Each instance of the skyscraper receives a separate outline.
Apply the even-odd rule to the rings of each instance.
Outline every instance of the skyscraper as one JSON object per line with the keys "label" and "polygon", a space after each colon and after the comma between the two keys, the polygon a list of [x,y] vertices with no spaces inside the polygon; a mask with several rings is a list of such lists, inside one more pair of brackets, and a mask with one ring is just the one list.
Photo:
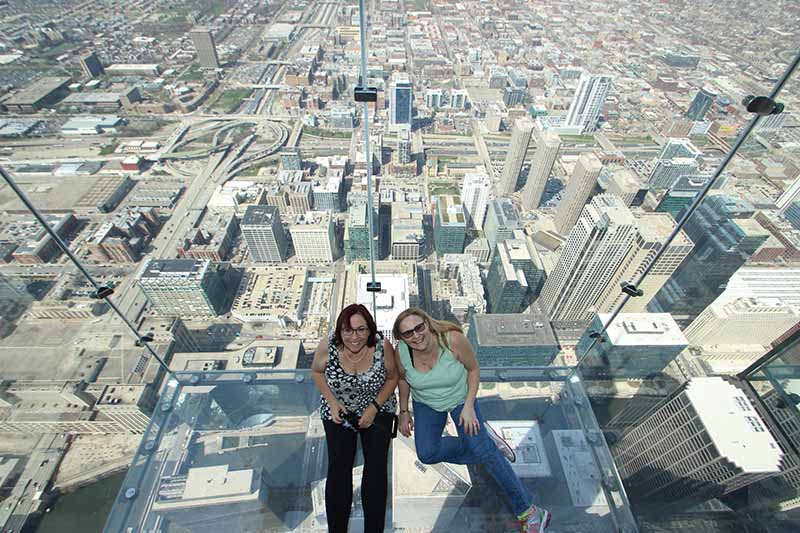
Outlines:
{"label": "skyscraper", "polygon": [[201,67],[207,69],[216,69],[220,67],[214,39],[210,29],[205,27],[195,27],[190,33],[197,52],[197,58]]}
{"label": "skyscraper", "polygon": [[247,244],[251,259],[255,262],[281,262],[286,259],[288,243],[286,237],[284,228],[281,222],[278,207],[269,205],[251,205],[246,209],[241,225],[242,237]]}
{"label": "skyscraper", "polygon": [[487,213],[484,225],[484,233],[488,241],[491,255],[493,254],[498,243],[503,240],[511,237],[513,231],[522,228],[522,224],[517,211],[513,203],[508,198],[499,198],[489,201],[487,209]]}
{"label": "skyscraper", "polygon": [[79,57],[81,67],[84,73],[87,78],[94,78],[103,74],[104,70],[102,65],[95,51],[91,51]]}
{"label": "skyscraper", "polygon": [[697,159],[684,157],[677,157],[675,158],[658,160],[649,178],[648,184],[651,189],[668,189],[674,185],[680,178],[696,174],[698,167]]}
{"label": "skyscraper", "polygon": [[148,257],[143,264],[137,277],[138,284],[153,307],[154,311],[160,315],[173,316],[184,318],[217,316],[226,298],[226,291],[220,274],[210,261],[187,259],[158,260]]}
{"label": "skyscraper", "polygon": [[[349,211],[344,235],[345,253],[345,257],[348,263],[357,260],[370,260],[371,231],[368,224],[367,209],[366,203],[352,206]],[[379,251],[376,248],[375,253]]]}
{"label": "skyscraper", "polygon": [[298,215],[290,230],[298,262],[309,264],[329,264],[333,262],[336,256],[335,229],[331,213],[327,211],[309,211],[304,214]]}
{"label": "skyscraper", "polygon": [[648,305],[650,312],[670,312],[681,325],[687,325],[721,293],[729,279],[765,241],[771,234],[753,219],[754,209],[749,203],[726,195],[707,196],[684,227],[684,231],[696,246]]}
{"label": "skyscraper", "polygon": [[786,212],[790,205],[800,199],[800,176],[796,177],[787,188],[779,197],[775,203],[776,207],[783,213]]}
{"label": "skyscraper", "polygon": [[490,313],[517,313],[523,311],[536,297],[544,279],[544,271],[539,255],[521,230],[516,230],[512,239],[507,239],[499,242],[492,259],[486,281],[486,291]]}
{"label": "skyscraper", "polygon": [[510,195],[515,191],[520,172],[523,165],[533,130],[534,124],[529,118],[521,118],[516,121],[512,129],[512,135],[509,147],[504,164],[499,189],[500,195],[506,196]]}
{"label": "skyscraper", "polygon": [[[670,315],[665,313],[620,313],[610,324],[611,313],[598,313],[594,318],[576,347],[576,353],[581,360],[580,373],[584,379],[646,379],[661,373],[689,344],[686,338]],[[592,336],[593,332],[601,332],[604,326],[608,327],[597,342]]]}
{"label": "skyscraper", "polygon": [[703,86],[696,94],[686,113],[686,117],[693,121],[699,121],[703,120],[706,114],[711,107],[717,95],[709,89]]}
{"label": "skyscraper", "polygon": [[[596,304],[597,312],[612,312],[622,300],[624,295],[621,291],[621,282],[632,282],[651,262],[675,226],[675,220],[667,213],[637,213],[635,219],[637,234],[620,266]],[[645,312],[647,304],[667,281],[694,246],[682,230],[670,244],[656,265],[638,286],[644,292],[643,296],[629,299],[624,309],[625,312]]]}
{"label": "skyscraper", "polygon": [[624,435],[611,451],[630,498],[641,505],[654,504],[661,510],[687,508],[721,496],[778,472],[784,454],[738,382],[720,377],[693,378]]}
{"label": "skyscraper", "polygon": [[390,102],[390,122],[391,126],[402,125],[412,126],[413,86],[407,74],[397,73],[391,85]]}
{"label": "skyscraper", "polygon": [[605,101],[611,87],[612,77],[604,75],[591,75],[583,72],[580,79],[563,126],[572,129],[578,133],[590,133],[595,131]]}
{"label": "skyscraper", "polygon": [[663,148],[658,157],[659,160],[678,158],[689,158],[696,159],[702,156],[702,152],[687,138],[669,138]]}
{"label": "skyscraper", "polygon": [[398,128],[397,139],[397,162],[401,164],[406,164],[411,162],[412,144],[410,127],[406,126]]}
{"label": "skyscraper", "polygon": [[554,219],[555,228],[558,233],[566,236],[575,224],[578,219],[585,204],[594,189],[599,175],[602,168],[602,164],[598,157],[591,152],[580,156],[571,176],[566,186],[562,200],[556,212]]}
{"label": "skyscraper", "polygon": [[621,168],[614,171],[608,182],[607,193],[615,195],[621,198],[626,205],[631,206],[636,206],[641,205],[648,190],[646,185],[644,185],[638,175],[628,168]]}
{"label": "skyscraper", "polygon": [[536,209],[541,201],[542,196],[556,160],[561,143],[560,137],[554,132],[549,130],[541,131],[537,130],[536,146],[531,166],[526,183],[522,191],[522,206],[529,210]]}
{"label": "skyscraper", "polygon": [[466,221],[460,196],[455,195],[439,195],[436,204],[436,212],[434,216],[434,244],[437,254],[454,253],[463,253],[466,234]]}
{"label": "skyscraper", "polygon": [[569,233],[559,260],[544,284],[538,301],[543,311],[553,320],[570,320],[589,321],[594,313],[594,306],[614,277],[636,236],[636,221],[625,204],[616,196],[604,194],[597,196],[585,207],[577,223]]}
{"label": "skyscraper", "polygon": [[664,194],[656,209],[657,212],[665,212],[671,214],[676,221],[680,219],[684,208],[692,203],[697,195],[706,183],[706,179],[696,176],[686,176],[678,179]]}
{"label": "skyscraper", "polygon": [[477,229],[482,229],[484,224],[491,181],[488,175],[483,171],[467,172],[464,177],[461,194],[466,215],[471,226]]}

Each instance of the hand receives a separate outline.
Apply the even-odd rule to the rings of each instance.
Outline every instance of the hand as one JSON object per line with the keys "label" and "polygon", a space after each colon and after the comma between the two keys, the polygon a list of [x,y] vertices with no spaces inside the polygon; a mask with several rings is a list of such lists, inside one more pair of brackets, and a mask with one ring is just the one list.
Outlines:
{"label": "hand", "polygon": [[377,413],[377,410],[374,405],[370,404],[364,411],[358,422],[359,429],[365,429],[370,427],[373,423],[375,417]]}
{"label": "hand", "polygon": [[477,435],[480,429],[480,424],[475,413],[473,405],[465,405],[462,409],[459,419],[459,423],[463,428],[466,435]]}
{"label": "hand", "polygon": [[342,424],[343,420],[341,415],[346,412],[346,410],[339,401],[335,399],[332,401],[328,400],[328,404],[330,409],[332,419],[334,423],[338,424]]}
{"label": "hand", "polygon": [[399,414],[398,421],[398,429],[402,435],[406,437],[410,437],[414,427],[413,417],[411,415],[408,411],[406,411]]}

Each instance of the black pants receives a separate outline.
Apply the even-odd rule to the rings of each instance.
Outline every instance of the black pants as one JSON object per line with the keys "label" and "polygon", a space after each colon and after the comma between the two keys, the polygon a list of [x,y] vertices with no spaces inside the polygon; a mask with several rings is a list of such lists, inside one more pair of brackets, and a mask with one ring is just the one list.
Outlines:
{"label": "black pants", "polygon": [[379,533],[384,531],[388,487],[388,453],[392,435],[383,428],[374,426],[356,432],[326,420],[323,423],[326,435],[328,459],[328,472],[325,493],[327,520],[330,533],[347,533],[352,503],[353,485],[353,476],[352,472],[356,455],[357,439],[360,434],[364,463],[363,475],[361,487],[361,497],[365,521],[365,533]]}

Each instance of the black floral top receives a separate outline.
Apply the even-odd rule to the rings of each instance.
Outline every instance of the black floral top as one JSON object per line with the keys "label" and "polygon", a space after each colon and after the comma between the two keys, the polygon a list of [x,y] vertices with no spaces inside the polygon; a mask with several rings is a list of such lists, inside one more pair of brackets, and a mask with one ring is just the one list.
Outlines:
{"label": "black floral top", "polygon": [[[378,333],[373,359],[373,364],[366,372],[355,374],[348,374],[341,365],[339,352],[334,340],[334,336],[332,332],[329,336],[328,362],[324,374],[331,391],[341,404],[351,413],[355,413],[360,416],[376,397],[386,381],[387,374],[384,362],[383,341],[382,335]],[[329,404],[322,396],[320,403],[321,416],[322,420],[332,420]],[[394,413],[396,409],[396,398],[393,393],[382,407],[381,412]]]}

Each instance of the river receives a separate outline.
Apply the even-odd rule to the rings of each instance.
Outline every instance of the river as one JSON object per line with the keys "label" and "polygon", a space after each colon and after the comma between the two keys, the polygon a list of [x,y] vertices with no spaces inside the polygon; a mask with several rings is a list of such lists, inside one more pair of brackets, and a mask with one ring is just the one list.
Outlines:
{"label": "river", "polygon": [[125,471],[78,489],[73,492],[65,493],[57,499],[50,512],[45,514],[36,529],[36,533],[97,533],[102,532],[106,520],[125,476]]}

